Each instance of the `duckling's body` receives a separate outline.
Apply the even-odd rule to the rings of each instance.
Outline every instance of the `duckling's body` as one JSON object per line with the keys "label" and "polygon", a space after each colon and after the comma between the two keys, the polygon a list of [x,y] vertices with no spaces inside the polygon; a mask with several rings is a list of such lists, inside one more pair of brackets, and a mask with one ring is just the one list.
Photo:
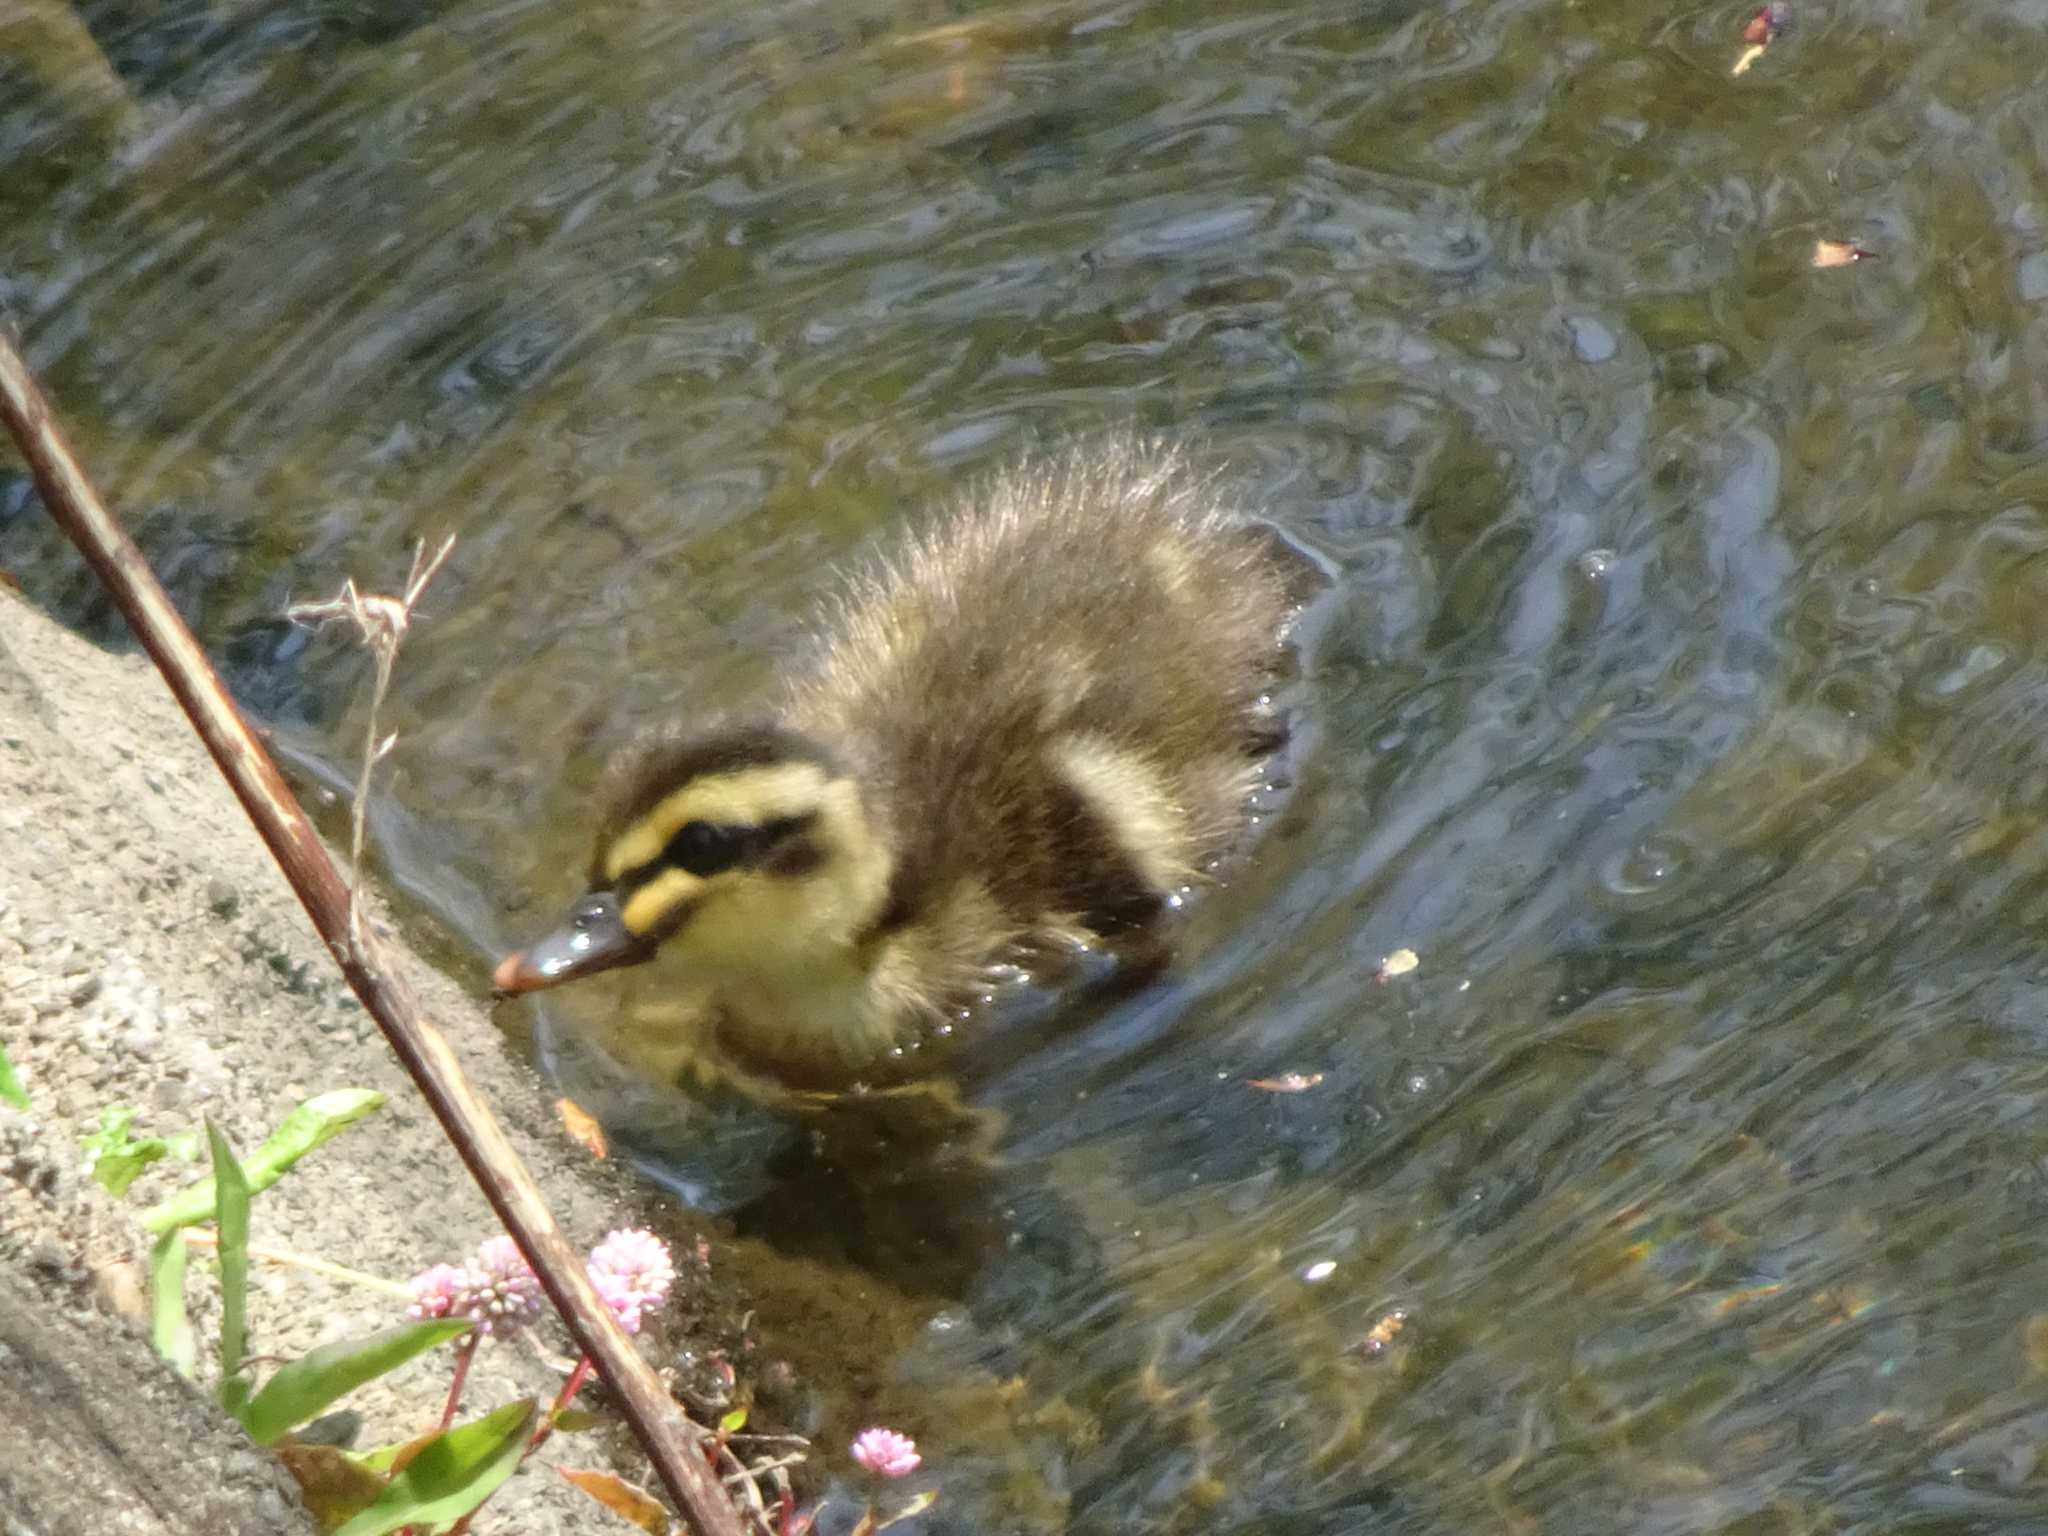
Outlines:
{"label": "duckling's body", "polygon": [[1275,727],[1260,711],[1290,601],[1272,537],[1234,516],[1169,454],[1124,445],[1015,473],[849,587],[815,649],[787,677],[769,723],[662,731],[615,769],[582,920],[499,966],[500,987],[523,991],[617,964],[651,964],[642,981],[704,1024],[743,1067],[801,1087],[842,1087],[894,1077],[931,1029],[951,1024],[1004,962],[1141,927],[1232,842]]}

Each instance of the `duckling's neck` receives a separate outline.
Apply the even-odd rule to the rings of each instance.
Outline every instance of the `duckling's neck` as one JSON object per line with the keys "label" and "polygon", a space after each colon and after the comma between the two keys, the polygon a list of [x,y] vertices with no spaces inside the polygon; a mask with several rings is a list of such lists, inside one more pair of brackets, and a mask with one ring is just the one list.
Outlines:
{"label": "duckling's neck", "polygon": [[876,985],[872,973],[852,950],[827,961],[793,969],[761,970],[721,978],[715,993],[720,1041],[747,1064],[800,1086],[844,1086],[847,1081],[882,1073],[906,1045],[907,1022]]}

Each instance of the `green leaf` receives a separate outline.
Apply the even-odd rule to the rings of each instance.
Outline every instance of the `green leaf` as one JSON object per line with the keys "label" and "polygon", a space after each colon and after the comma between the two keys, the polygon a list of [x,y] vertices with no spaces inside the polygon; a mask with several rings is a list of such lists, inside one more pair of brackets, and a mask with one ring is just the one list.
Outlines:
{"label": "green leaf", "polygon": [[364,1337],[338,1341],[320,1347],[276,1370],[239,1417],[247,1433],[260,1444],[271,1444],[292,1428],[311,1419],[351,1391],[470,1329],[474,1325],[466,1317],[412,1323]]}
{"label": "green leaf", "polygon": [[247,1382],[241,1383],[239,1395],[232,1390],[246,1354],[246,1313],[248,1270],[248,1226],[250,1191],[242,1169],[220,1128],[209,1118],[206,1123],[218,1205],[218,1252],[222,1312],[220,1346],[224,1405],[234,1412],[236,1395],[246,1398]]}
{"label": "green leaf", "polygon": [[94,1177],[111,1195],[121,1196],[146,1167],[172,1150],[170,1143],[159,1137],[134,1138],[129,1133],[136,1112],[128,1107],[111,1106],[102,1111],[100,1130],[80,1138]]}
{"label": "green leaf", "polygon": [[742,1405],[731,1410],[720,1419],[718,1428],[721,1435],[731,1435],[745,1428],[749,1415],[748,1406]]}
{"label": "green leaf", "polygon": [[0,1045],[0,1101],[24,1111],[30,1109],[30,1102],[7,1056],[4,1045]]}
{"label": "green leaf", "polygon": [[388,1476],[393,1475],[440,1431],[435,1431],[418,1436],[411,1440],[393,1443],[350,1454],[353,1460],[364,1469]]}
{"label": "green leaf", "polygon": [[152,1340],[156,1351],[184,1377],[192,1378],[196,1364],[196,1341],[185,1311],[184,1294],[187,1248],[182,1231],[174,1230],[162,1234],[153,1246],[150,1262],[153,1313]]}
{"label": "green leaf", "polygon": [[534,1400],[526,1399],[507,1405],[475,1421],[437,1436],[417,1453],[374,1504],[341,1527],[335,1536],[382,1536],[407,1524],[430,1526],[453,1521],[477,1508],[510,1476],[522,1460],[535,1411]]}
{"label": "green leaf", "polygon": [[[250,1193],[259,1193],[273,1184],[301,1158],[385,1102],[385,1095],[375,1090],[349,1089],[320,1094],[292,1111],[273,1134],[242,1166]],[[215,1212],[213,1181],[205,1180],[193,1185],[144,1212],[140,1219],[144,1229],[153,1233],[213,1219]]]}

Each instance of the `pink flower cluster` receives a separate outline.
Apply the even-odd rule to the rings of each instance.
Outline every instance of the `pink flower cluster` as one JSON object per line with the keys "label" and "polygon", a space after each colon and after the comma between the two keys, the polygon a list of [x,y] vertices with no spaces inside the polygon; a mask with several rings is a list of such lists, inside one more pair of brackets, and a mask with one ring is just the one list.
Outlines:
{"label": "pink flower cluster", "polygon": [[658,1310],[665,1303],[677,1274],[667,1246],[649,1230],[622,1229],[610,1233],[589,1255],[588,1271],[596,1289],[628,1335],[640,1332],[645,1315]]}
{"label": "pink flower cluster", "polygon": [[915,1471],[922,1461],[914,1440],[886,1427],[875,1426],[862,1430],[851,1444],[851,1457],[860,1466],[885,1478],[901,1478]]}
{"label": "pink flower cluster", "polygon": [[417,1320],[468,1316],[482,1334],[510,1334],[540,1314],[542,1302],[538,1280],[510,1238],[501,1235],[482,1242],[471,1262],[461,1265],[436,1264],[410,1281],[413,1302],[407,1314]]}
{"label": "pink flower cluster", "polygon": [[[461,1265],[437,1264],[411,1279],[412,1303],[407,1314],[416,1319],[470,1317],[481,1334],[510,1334],[540,1313],[542,1300],[539,1282],[512,1240],[501,1234],[484,1241],[470,1262]],[[628,1334],[638,1334],[645,1318],[665,1304],[677,1274],[667,1246],[650,1231],[622,1228],[609,1234],[589,1255],[588,1267],[595,1289]]]}

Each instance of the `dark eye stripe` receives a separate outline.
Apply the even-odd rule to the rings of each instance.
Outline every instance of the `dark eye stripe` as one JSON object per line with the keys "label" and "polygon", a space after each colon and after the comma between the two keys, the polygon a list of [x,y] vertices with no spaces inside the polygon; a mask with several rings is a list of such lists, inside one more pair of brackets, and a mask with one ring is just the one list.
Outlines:
{"label": "dark eye stripe", "polygon": [[736,867],[762,864],[783,845],[814,822],[814,813],[776,819],[756,825],[692,821],[677,830],[656,860],[622,874],[615,886],[623,893],[629,893],[668,868],[678,868],[704,879]]}
{"label": "dark eye stripe", "polygon": [[753,829],[744,826],[720,824],[702,820],[692,820],[676,830],[663,851],[661,861],[701,877],[712,875],[741,862],[748,854]]}

